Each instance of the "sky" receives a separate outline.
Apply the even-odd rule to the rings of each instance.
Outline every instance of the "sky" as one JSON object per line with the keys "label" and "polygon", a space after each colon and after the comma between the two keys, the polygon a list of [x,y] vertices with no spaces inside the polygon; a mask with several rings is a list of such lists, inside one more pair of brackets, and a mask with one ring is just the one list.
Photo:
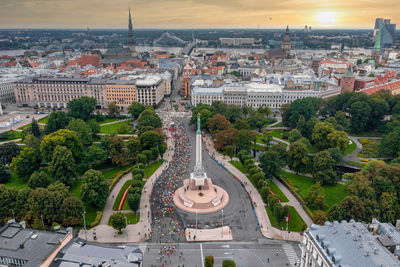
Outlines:
{"label": "sky", "polygon": [[315,29],[348,28],[352,29],[373,28],[376,17],[391,18],[393,23],[400,23],[400,0],[0,0],[0,28],[127,28],[128,7],[133,8],[133,20],[134,28],[227,28],[284,28],[287,24],[292,28],[302,28],[306,25],[310,25]]}

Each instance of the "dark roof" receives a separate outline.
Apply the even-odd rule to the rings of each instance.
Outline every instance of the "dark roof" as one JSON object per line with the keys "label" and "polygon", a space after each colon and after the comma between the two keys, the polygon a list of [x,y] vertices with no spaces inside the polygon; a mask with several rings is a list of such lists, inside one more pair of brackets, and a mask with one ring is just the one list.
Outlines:
{"label": "dark roof", "polygon": [[6,225],[0,229],[0,256],[23,260],[27,260],[27,262],[24,266],[28,267],[30,266],[35,267],[39,266],[44,260],[60,246],[60,241],[65,239],[69,233],[67,232],[56,232],[42,231],[34,229],[24,229],[17,223],[12,223]]}

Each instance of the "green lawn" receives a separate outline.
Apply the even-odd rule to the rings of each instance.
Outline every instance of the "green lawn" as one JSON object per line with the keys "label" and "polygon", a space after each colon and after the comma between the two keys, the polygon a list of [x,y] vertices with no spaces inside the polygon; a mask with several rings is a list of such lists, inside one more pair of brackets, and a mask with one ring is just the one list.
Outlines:
{"label": "green lawn", "polygon": [[240,161],[230,161],[228,162],[244,174],[246,174],[247,173],[247,169],[242,165]]}
{"label": "green lawn", "polygon": [[112,122],[118,121],[121,119],[117,118],[108,118],[103,121],[99,122],[94,118],[93,118],[88,121],[94,122],[100,125]]}
{"label": "green lawn", "polygon": [[362,163],[364,162],[360,163],[351,161],[348,161],[347,164],[359,167],[360,168],[364,168],[366,165],[366,163]]}
{"label": "green lawn", "polygon": [[[118,195],[115,199],[114,205],[113,206],[113,210],[117,210],[118,206],[119,203],[121,199],[123,194],[127,187],[131,185],[132,181],[130,180],[129,180],[125,182],[125,183],[122,187]],[[129,210],[129,206],[127,205],[127,201],[125,201],[123,208],[123,210]]]}
{"label": "green lawn", "polygon": [[113,133],[118,134],[118,129],[123,125],[127,125],[131,127],[132,129],[132,120],[127,121],[119,122],[112,124],[100,126],[100,133],[110,134]]}
{"label": "green lawn", "polygon": [[8,188],[11,188],[19,190],[25,188],[27,186],[27,182],[22,181],[17,175],[16,173],[11,171],[11,176],[7,183],[4,185]]}
{"label": "green lawn", "polygon": [[[299,194],[303,199],[307,194],[310,188],[314,183],[311,177],[302,176],[286,172],[282,172],[280,176],[284,179],[291,183]],[[336,203],[341,201],[347,195],[346,190],[346,185],[340,184],[334,185],[326,185],[322,186],[324,190],[325,200],[327,205],[327,209]]]}
{"label": "green lawn", "polygon": [[80,178],[76,180],[74,184],[70,189],[71,194],[76,196],[77,198],[81,198],[80,195],[82,184],[84,179]]}
{"label": "green lawn", "polygon": [[162,162],[161,160],[158,161],[153,163],[146,167],[145,166],[144,173],[144,178],[148,178],[161,166]]}
{"label": "green lawn", "polygon": [[356,143],[354,142],[349,139],[349,141],[351,141],[351,144],[348,143],[346,148],[343,154],[346,155],[347,155],[353,152],[357,147]]}
{"label": "green lawn", "polygon": [[[137,217],[135,212],[130,212],[132,213],[123,213],[123,214],[127,219],[128,224],[135,224],[140,221],[140,214],[137,214]],[[111,225],[110,220],[109,219],[108,225],[112,226]]]}
{"label": "green lawn", "polygon": [[15,130],[11,130],[0,134],[0,140],[1,142],[15,140],[21,138],[22,134],[22,132],[14,131]]}
{"label": "green lawn", "polygon": [[269,189],[273,192],[278,196],[279,196],[280,200],[283,202],[288,202],[289,200],[287,198],[274,182],[270,181],[269,184]]}
{"label": "green lawn", "polygon": [[85,203],[84,202],[84,206],[86,213],[85,218],[86,216],[86,222],[87,228],[90,228],[90,224],[95,220],[97,213],[97,208],[91,206]]}
{"label": "green lawn", "polygon": [[281,122],[277,124],[272,126],[274,128],[280,127],[284,127],[283,123]]}
{"label": "green lawn", "polygon": [[134,163],[131,163],[122,167],[118,167],[104,171],[102,172],[104,177],[107,179],[111,179],[116,173],[124,171],[135,165]]}
{"label": "green lawn", "polygon": [[[290,206],[288,206],[290,217],[290,219],[288,225],[288,229],[289,231],[298,232],[303,232],[307,227],[305,223],[294,207]],[[272,226],[278,229],[282,230],[286,230],[286,224],[283,220],[279,222],[277,218],[273,214],[269,206],[266,209]]]}
{"label": "green lawn", "polygon": [[40,123],[47,124],[48,122],[48,116],[47,116],[43,118],[38,121],[38,123]]}
{"label": "green lawn", "polygon": [[270,131],[269,131],[272,136],[276,138],[283,139],[282,133],[284,132],[281,130],[272,130]]}
{"label": "green lawn", "polygon": [[31,127],[32,124],[30,123],[28,124],[27,124],[18,128],[18,129],[23,130],[27,128]]}

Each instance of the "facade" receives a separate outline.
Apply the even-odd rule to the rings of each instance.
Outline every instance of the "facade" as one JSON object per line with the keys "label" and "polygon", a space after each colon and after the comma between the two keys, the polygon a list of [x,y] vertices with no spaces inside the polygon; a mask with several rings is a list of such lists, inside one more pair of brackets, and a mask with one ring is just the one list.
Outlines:
{"label": "facade", "polygon": [[399,266],[400,263],[396,257],[379,242],[378,239],[369,232],[367,226],[362,223],[351,220],[349,222],[345,221],[340,222],[326,222],[323,226],[313,225],[305,232],[304,238],[302,244],[301,267],[308,267],[353,266],[368,266],[372,267],[385,266]]}
{"label": "facade", "polygon": [[190,97],[191,87],[191,78],[186,76],[182,76],[180,80],[180,95],[186,97]]}
{"label": "facade", "polygon": [[220,42],[222,46],[250,46],[254,45],[255,39],[253,38],[219,38]]}
{"label": "facade", "polygon": [[50,266],[50,264],[54,259],[56,255],[72,238],[72,231],[62,231],[52,232],[33,229],[27,229],[24,227],[24,223],[9,223],[0,228],[0,266],[27,267],[39,267]]}
{"label": "facade", "polygon": [[107,106],[112,102],[116,102],[116,104],[120,109],[121,111],[126,110],[129,105],[136,100],[136,86],[134,81],[118,80],[108,80],[105,85],[106,91],[106,98]]}
{"label": "facade", "polygon": [[5,79],[0,79],[0,102],[3,103],[11,103],[15,102],[15,96],[13,88],[13,82],[15,81],[14,79],[10,79],[4,78]]}
{"label": "facade", "polygon": [[285,35],[282,41],[282,48],[285,52],[285,53],[287,57],[290,53],[291,47],[291,41],[289,31],[289,26],[287,26],[286,30]]}
{"label": "facade", "polygon": [[349,67],[343,76],[340,81],[340,86],[342,90],[342,94],[344,92],[350,92],[354,91],[355,83],[355,78],[352,71],[350,67]]}
{"label": "facade", "polygon": [[327,87],[326,89],[312,90],[285,90],[283,85],[258,83],[252,82],[254,83],[224,85],[220,87],[214,88],[199,87],[197,86],[192,89],[191,100],[191,104],[195,106],[200,103],[210,105],[215,101],[222,101],[227,104],[242,106],[249,106],[253,108],[264,107],[268,107],[273,111],[278,111],[283,104],[290,103],[298,99],[307,97],[326,98],[340,94],[340,87]]}
{"label": "facade", "polygon": [[144,78],[140,78],[136,80],[137,97],[136,98],[138,102],[144,105],[158,106],[162,102],[164,95],[165,89],[165,85],[161,78],[157,76],[147,76]]}

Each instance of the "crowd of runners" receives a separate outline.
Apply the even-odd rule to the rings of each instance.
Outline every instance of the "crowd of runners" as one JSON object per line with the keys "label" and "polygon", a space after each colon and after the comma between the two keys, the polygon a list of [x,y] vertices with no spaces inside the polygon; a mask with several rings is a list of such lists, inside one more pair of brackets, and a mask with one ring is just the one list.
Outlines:
{"label": "crowd of runners", "polygon": [[173,201],[174,192],[183,185],[183,179],[187,178],[191,152],[190,142],[188,136],[186,135],[182,120],[176,119],[174,128],[170,129],[175,142],[175,151],[172,160],[167,167],[157,179],[153,187],[153,189],[150,203],[151,207],[152,224],[152,234],[151,239],[153,242],[168,243],[185,241],[185,234],[183,221],[176,209],[176,207]]}

